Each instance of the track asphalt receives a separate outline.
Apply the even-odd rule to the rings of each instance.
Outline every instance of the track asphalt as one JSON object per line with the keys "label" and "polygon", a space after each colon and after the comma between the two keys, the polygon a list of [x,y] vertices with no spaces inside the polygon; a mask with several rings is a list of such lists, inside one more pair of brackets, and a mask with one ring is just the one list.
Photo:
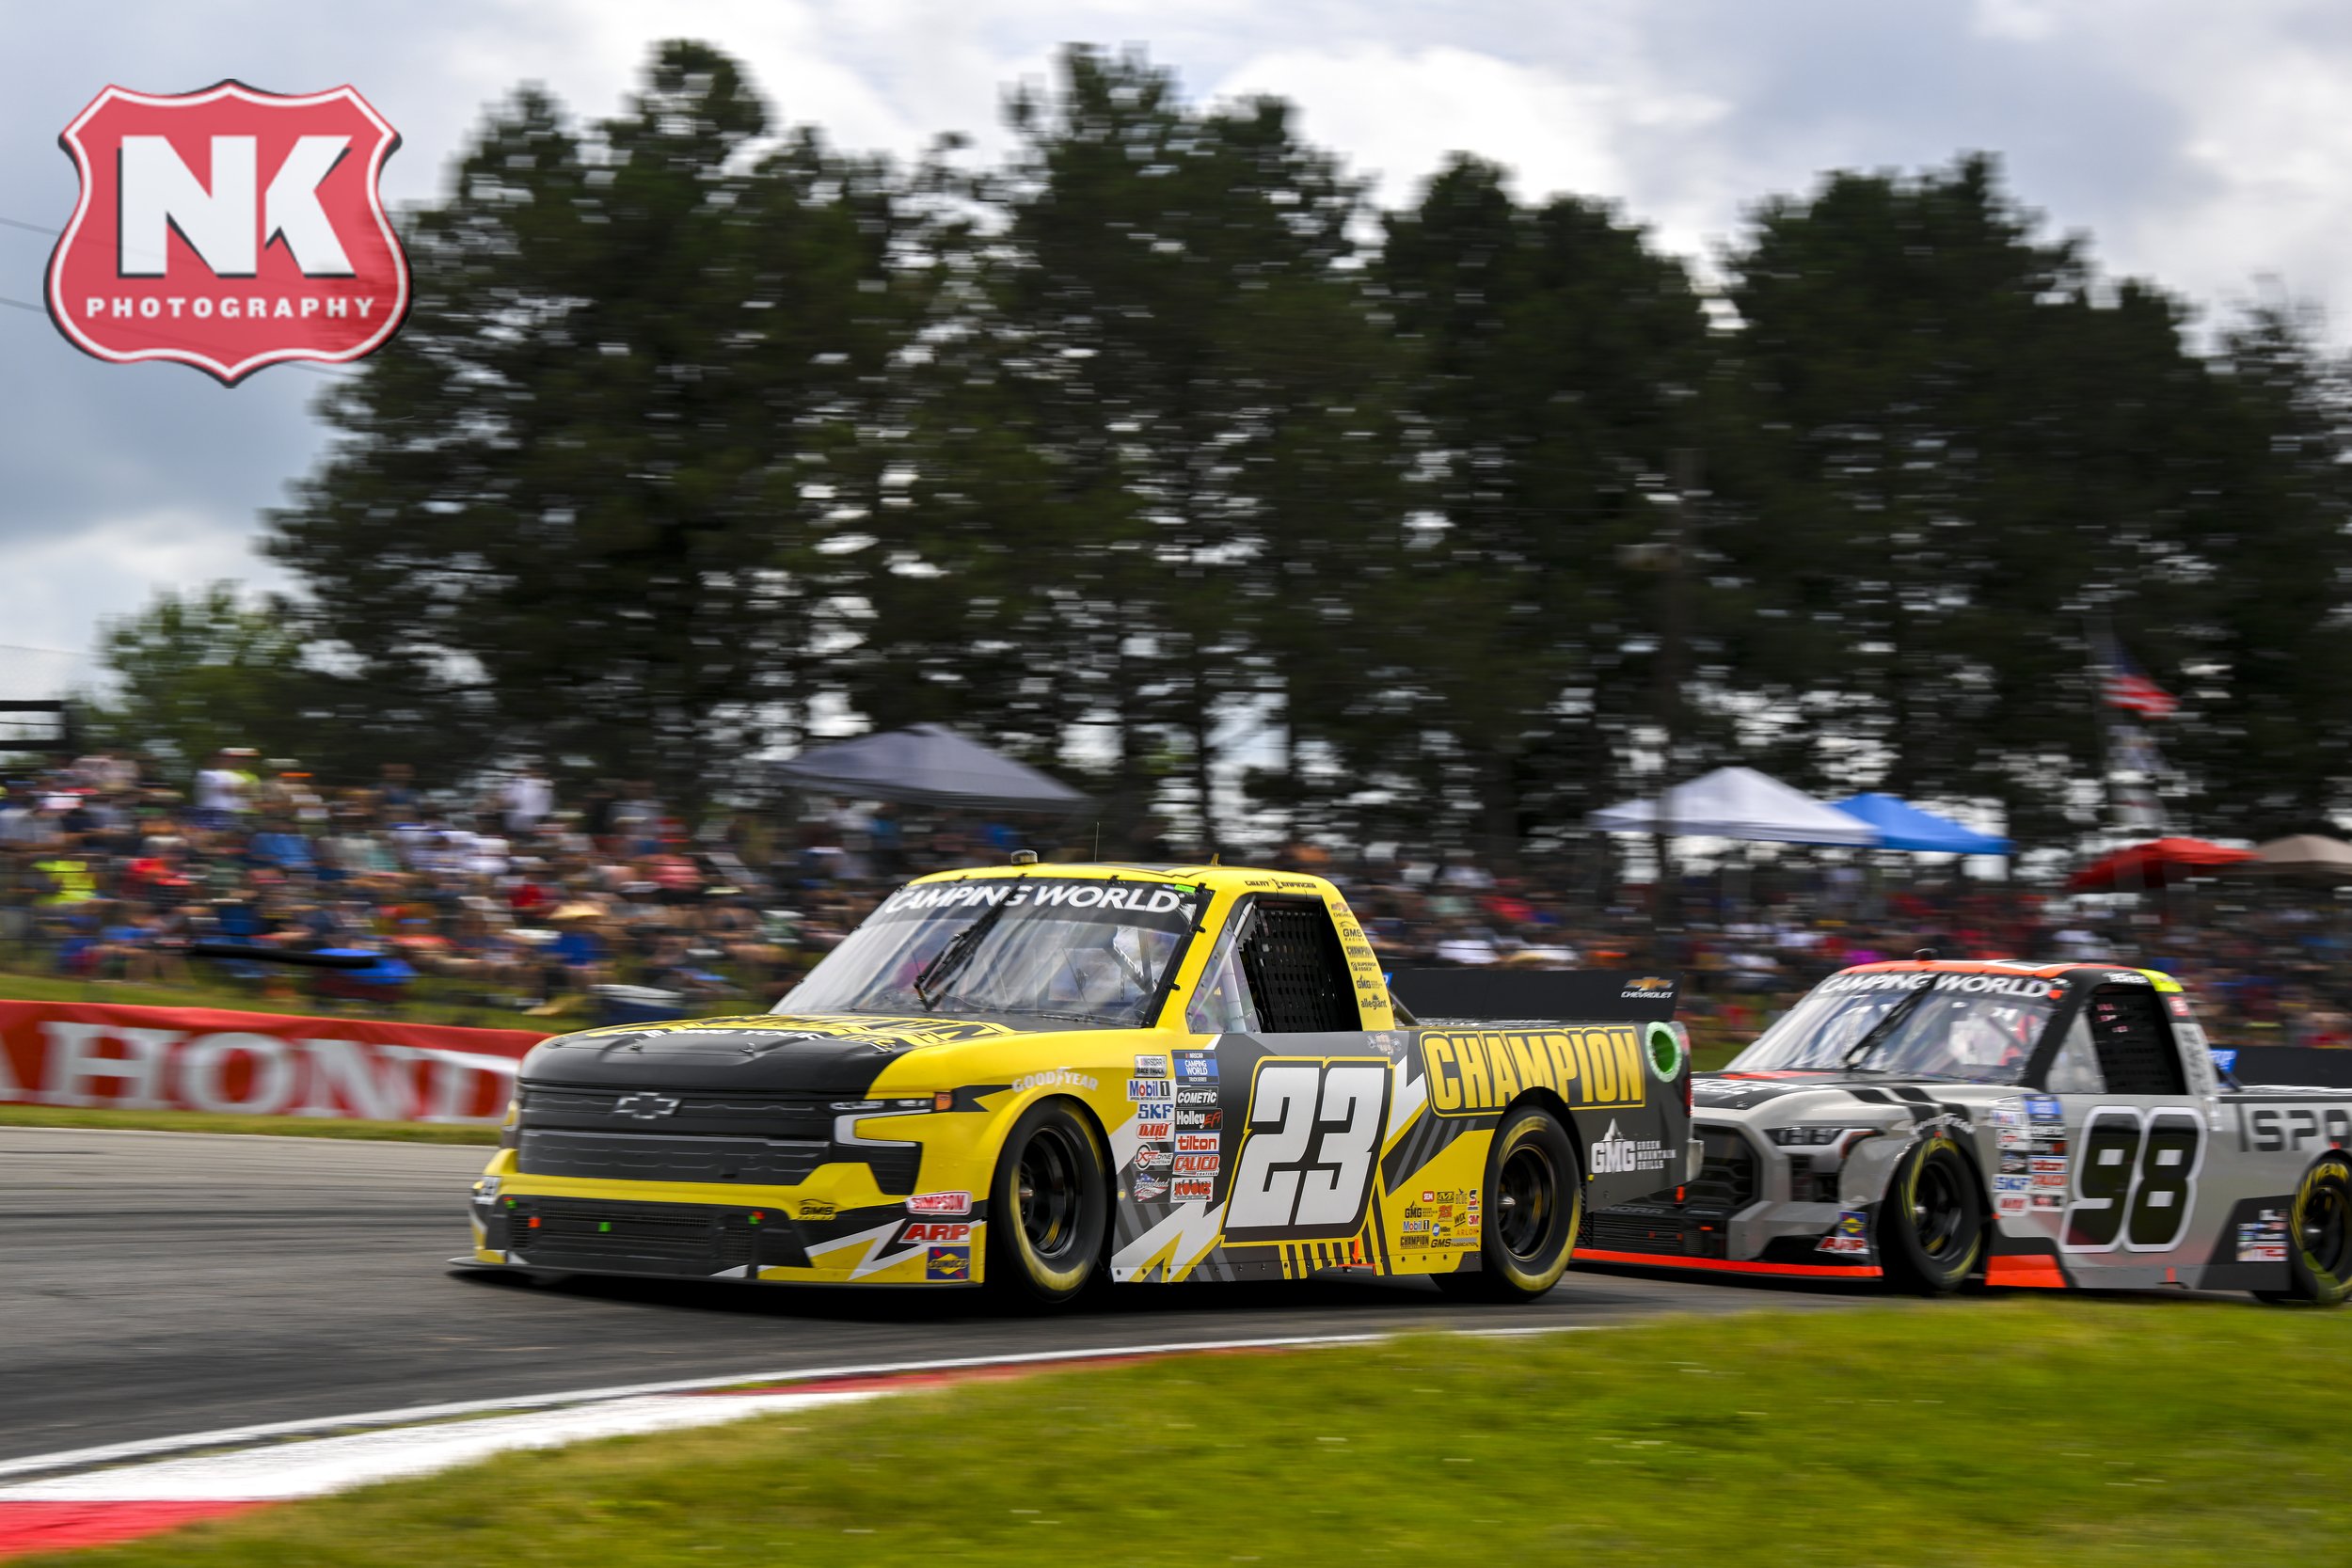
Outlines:
{"label": "track asphalt", "polygon": [[464,1190],[485,1158],[480,1148],[222,1135],[0,1128],[0,1460],[225,1427],[331,1417],[344,1413],[658,1381],[959,1356],[1302,1335],[1597,1323],[1672,1312],[1702,1314],[1752,1308],[1836,1309],[1872,1298],[1860,1288],[1727,1283],[1576,1270],[1542,1302],[1513,1307],[1464,1306],[1418,1280],[1120,1288],[1082,1310],[1041,1320],[994,1312],[976,1291],[787,1289],[608,1279],[539,1287],[516,1277],[453,1273],[445,1261],[465,1247]]}

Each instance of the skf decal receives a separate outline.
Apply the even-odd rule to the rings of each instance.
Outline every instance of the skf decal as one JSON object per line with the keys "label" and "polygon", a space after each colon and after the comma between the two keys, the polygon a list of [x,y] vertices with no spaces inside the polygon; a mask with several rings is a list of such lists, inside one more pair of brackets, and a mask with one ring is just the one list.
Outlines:
{"label": "skf decal", "polygon": [[1614,1024],[1549,1031],[1432,1031],[1422,1036],[1421,1046],[1429,1086],[1431,1107],[1439,1117],[1468,1117],[1497,1112],[1523,1091],[1538,1087],[1552,1090],[1571,1108],[1634,1106],[1643,1102],[1645,1069],[1640,1037],[1634,1026]]}

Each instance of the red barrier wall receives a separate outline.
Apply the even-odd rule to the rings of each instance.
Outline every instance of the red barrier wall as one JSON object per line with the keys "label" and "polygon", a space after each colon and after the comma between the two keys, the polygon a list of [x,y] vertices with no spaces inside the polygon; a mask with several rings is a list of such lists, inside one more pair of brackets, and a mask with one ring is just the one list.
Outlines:
{"label": "red barrier wall", "polygon": [[442,1122],[497,1121],[503,1116],[517,1060],[545,1035],[532,1031],[483,1029],[223,1010],[0,1000],[0,1102]]}

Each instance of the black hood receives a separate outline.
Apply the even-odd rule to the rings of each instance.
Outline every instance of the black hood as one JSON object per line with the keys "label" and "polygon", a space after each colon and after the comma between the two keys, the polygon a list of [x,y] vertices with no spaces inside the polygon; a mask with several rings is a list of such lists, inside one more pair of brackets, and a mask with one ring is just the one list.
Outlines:
{"label": "black hood", "polygon": [[1785,1096],[1827,1091],[1839,1093],[1867,1103],[1945,1109],[1936,1098],[1938,1089],[2002,1087],[2019,1095],[2028,1091],[2010,1085],[1904,1081],[1824,1070],[1778,1070],[1766,1073],[1694,1074],[1691,1082],[1693,1111],[1713,1109],[1746,1111]]}
{"label": "black hood", "polygon": [[1030,1032],[1004,1022],[965,1019],[915,1019],[832,1015],[803,1018],[765,1015],[606,1027],[551,1038],[533,1048],[522,1061],[519,1076],[528,1085],[686,1089],[706,1088],[771,1093],[802,1093],[863,1098],[875,1078],[891,1061],[910,1051]]}

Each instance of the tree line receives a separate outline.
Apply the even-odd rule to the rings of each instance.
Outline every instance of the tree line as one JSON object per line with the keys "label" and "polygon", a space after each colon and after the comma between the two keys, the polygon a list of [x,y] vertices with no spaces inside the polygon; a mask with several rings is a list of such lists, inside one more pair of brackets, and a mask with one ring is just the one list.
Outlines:
{"label": "tree line", "polygon": [[2082,238],[2049,236],[1981,154],[1916,174],[1841,172],[1758,204],[1706,281],[1605,198],[1521,199],[1497,164],[1457,155],[1390,212],[1275,99],[1200,105],[1145,56],[1070,50],[1052,86],[1009,98],[1010,153],[983,166],[951,137],[912,166],[848,153],[773,119],[738,63],[706,44],[661,45],[622,114],[583,126],[534,87],[492,110],[440,203],[405,216],[417,297],[405,331],[321,402],[333,445],[265,531],[300,592],[266,609],[189,594],[107,631],[119,738],[195,752],[233,740],[293,751],[330,776],[396,754],[444,779],[522,754],[575,774],[653,778],[679,800],[759,794],[768,754],[854,718],[879,727],[937,719],[1076,780],[1104,801],[1107,845],[1154,816],[1201,849],[1268,833],[1461,847],[1506,864],[1556,850],[1594,807],[1734,759],[1823,791],[1877,785],[1924,801],[1991,801],[2026,845],[2072,843],[2098,816],[2101,733],[2086,639],[2106,626],[2185,707],[2162,731],[2172,828],[2251,834],[2320,823],[2346,803],[2348,597],[2347,377],[2306,316],[2277,301],[2206,325],[2155,283],[2104,277]]}

